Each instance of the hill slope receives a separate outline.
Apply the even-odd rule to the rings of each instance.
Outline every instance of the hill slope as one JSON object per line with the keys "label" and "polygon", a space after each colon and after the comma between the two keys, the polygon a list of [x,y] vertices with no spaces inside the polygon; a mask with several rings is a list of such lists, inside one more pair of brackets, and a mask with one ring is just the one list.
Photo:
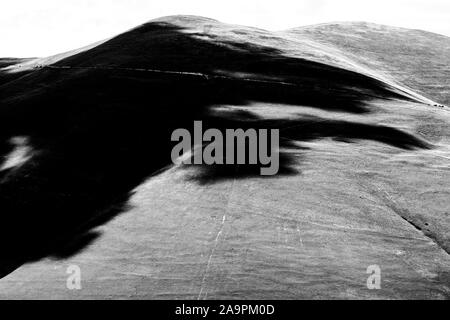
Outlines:
{"label": "hill slope", "polygon": [[[133,298],[444,298],[449,296],[450,246],[449,196],[449,109],[433,107],[434,101],[443,101],[449,86],[440,87],[442,79],[424,73],[425,65],[412,65],[406,57],[408,51],[417,60],[416,42],[409,42],[414,33],[383,27],[383,35],[412,46],[398,59],[369,53],[385,46],[377,37],[356,42],[350,32],[359,32],[359,27],[319,26],[274,33],[258,29],[223,24],[215,20],[190,16],[160,18],[111,39],[80,50],[3,68],[0,89],[0,151],[4,161],[0,171],[0,210],[2,218],[0,267],[6,277],[0,280],[0,297]],[[194,120],[202,120],[205,128],[279,128],[282,139],[280,174],[272,179],[261,178],[254,167],[170,166],[171,134],[175,128],[192,128]],[[83,275],[83,290],[76,292],[64,289],[66,265],[80,265]],[[367,266],[379,264],[383,275],[382,290],[367,290]],[[433,59],[426,58],[433,74],[437,64],[448,61],[438,53]],[[329,39],[335,31],[352,44],[347,47]],[[378,27],[363,25],[367,34],[377,33]],[[435,47],[449,40],[429,37]],[[354,50],[355,43],[364,43],[359,51]],[[42,260],[47,257],[57,257],[57,261]]]}
{"label": "hill slope", "polygon": [[414,30],[361,22],[337,23],[323,24],[297,28],[281,33],[300,39],[308,39],[339,50],[347,57],[358,64],[365,66],[399,82],[428,97],[446,105],[450,104],[449,80],[450,76],[450,57],[448,53],[450,49],[450,38],[445,36],[420,30]]}

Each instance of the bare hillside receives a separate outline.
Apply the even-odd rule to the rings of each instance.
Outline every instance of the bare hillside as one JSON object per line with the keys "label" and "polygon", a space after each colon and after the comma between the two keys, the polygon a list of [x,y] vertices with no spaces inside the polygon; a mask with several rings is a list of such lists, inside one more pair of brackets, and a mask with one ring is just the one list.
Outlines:
{"label": "bare hillside", "polygon": [[[278,32],[225,24],[215,20],[192,16],[174,16],[157,19],[105,41],[61,55],[4,64],[0,74],[0,212],[2,219],[0,238],[0,298],[114,298],[259,299],[340,298],[349,299],[450,298],[450,196],[450,108],[435,103],[448,104],[450,41],[445,37],[412,30],[360,23],[325,24]],[[274,177],[262,178],[254,166],[172,166],[170,134],[177,128],[192,128],[194,120],[202,120],[205,128],[280,128],[280,172]],[[66,289],[66,268],[72,264],[81,267],[83,290]],[[378,291],[367,289],[367,267],[376,265],[381,268],[382,286]]]}

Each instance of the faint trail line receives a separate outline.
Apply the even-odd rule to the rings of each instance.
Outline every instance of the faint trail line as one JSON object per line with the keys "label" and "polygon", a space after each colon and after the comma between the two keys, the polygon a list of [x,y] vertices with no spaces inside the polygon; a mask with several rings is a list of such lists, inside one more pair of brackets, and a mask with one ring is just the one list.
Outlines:
{"label": "faint trail line", "polygon": [[[197,300],[200,300],[201,297],[203,292],[207,277],[210,267],[212,259],[218,245],[219,240],[220,236],[222,233],[224,224],[226,220],[226,215],[224,214],[222,218],[222,222],[219,230],[214,241],[214,245],[212,249],[208,258],[208,260],[204,273],[202,280],[202,283],[201,287]],[[207,293],[206,291],[205,298],[207,297]]]}
{"label": "faint trail line", "polygon": [[[228,211],[234,191],[234,188],[236,179],[233,179],[233,181],[230,188],[230,194],[228,198],[228,199],[222,219],[220,227],[214,241],[214,245],[212,249],[211,250],[201,283],[201,287],[198,295],[197,300],[200,300],[202,296],[205,286],[207,278],[209,272],[212,259],[218,246],[219,240],[223,230],[226,220]],[[206,292],[204,297],[206,300],[208,292]]]}
{"label": "faint trail line", "polygon": [[239,81],[261,83],[276,84],[288,86],[302,87],[302,85],[298,83],[287,82],[283,81],[269,80],[258,79],[248,78],[240,78],[227,76],[223,75],[213,74],[209,74],[197,72],[180,71],[166,70],[155,69],[137,68],[113,67],[105,66],[98,66],[100,67],[92,66],[81,67],[73,66],[61,66],[48,65],[36,68],[37,69],[44,69],[42,68],[51,69],[80,69],[103,70],[111,70],[132,71],[167,74],[181,75],[201,77],[207,80],[212,79],[222,79],[234,81]]}
{"label": "faint trail line", "polygon": [[[167,70],[144,68],[114,67],[116,66],[71,66],[63,65],[59,66],[51,65],[40,65],[33,68],[37,70],[45,68],[48,69],[76,69],[111,70],[133,71],[155,73],[168,74],[192,76],[201,77],[207,80],[214,79],[222,79],[232,81],[237,81],[259,83],[273,84],[296,87],[305,87],[299,83],[276,80],[268,80],[249,78],[239,78],[215,74],[209,74],[198,72]],[[403,95],[407,97],[425,104],[432,105],[426,98],[417,95],[412,91],[415,94],[412,94],[407,90],[402,89],[399,87],[376,77],[365,75],[368,77],[386,84],[393,89],[400,91]],[[371,98],[379,99],[380,97],[367,93],[360,93]]]}
{"label": "faint trail line", "polygon": [[304,246],[303,241],[301,235],[300,229],[298,223],[296,226],[296,230],[299,237],[299,241],[302,247]]}

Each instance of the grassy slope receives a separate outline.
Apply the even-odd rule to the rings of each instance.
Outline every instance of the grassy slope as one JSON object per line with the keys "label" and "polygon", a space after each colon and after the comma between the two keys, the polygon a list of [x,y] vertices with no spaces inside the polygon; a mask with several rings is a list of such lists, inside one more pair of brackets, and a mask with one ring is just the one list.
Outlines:
{"label": "grassy slope", "polygon": [[396,80],[401,83],[443,104],[450,104],[449,80],[450,76],[450,57],[448,53],[450,49],[450,38],[445,36],[424,31],[399,28],[360,22],[353,23],[335,23],[315,25],[288,30],[282,33],[301,39],[310,39],[319,43],[339,49],[343,54],[359,64],[366,66]]}
{"label": "grassy slope", "polygon": [[[449,208],[449,112],[400,95],[397,89],[356,72],[368,58],[355,58],[342,51],[311,39],[314,32],[308,31],[304,38],[245,27],[225,25],[213,20],[190,17],[169,17],[136,29],[92,49],[58,61],[59,66],[76,66],[80,69],[22,71],[21,77],[1,87],[2,136],[5,141],[11,136],[24,135],[30,137],[32,147],[38,151],[30,162],[6,175],[0,190],[3,202],[20,215],[20,221],[10,218],[15,230],[25,230],[37,238],[60,237],[68,230],[67,225],[80,224],[123,196],[117,205],[121,214],[100,229],[104,232],[98,240],[91,226],[82,237],[90,247],[67,260],[28,264],[0,281],[0,296],[12,298],[40,296],[74,298],[110,297],[177,298],[441,298],[448,297],[450,259],[442,247],[448,250]],[[154,171],[166,164],[170,149],[169,136],[173,127],[191,127],[193,119],[201,119],[212,126],[265,126],[273,118],[282,120],[269,123],[282,127],[295,127],[282,133],[302,148],[285,145],[291,155],[281,176],[271,179],[262,179],[240,168],[230,173],[198,168],[173,168],[141,184]],[[273,85],[260,85],[147,74],[139,71],[81,69],[101,65],[190,71],[239,77],[291,81],[302,85],[292,90]],[[72,263],[82,266],[84,289],[78,292],[65,290],[65,267]],[[365,286],[367,266],[379,264],[383,275],[382,291],[368,291]],[[402,80],[388,62],[381,68],[375,58],[370,72]],[[20,248],[22,255],[30,250],[28,236],[18,242],[17,236],[7,250]],[[415,78],[437,91],[433,77]],[[55,253],[52,247],[43,252],[31,252],[39,258]],[[403,34],[392,28],[388,35],[402,39]],[[34,218],[28,215],[37,208],[45,215]],[[33,221],[33,231],[18,222]],[[126,203],[132,207],[126,214],[121,207]],[[128,200],[128,192],[136,187],[136,193]],[[431,91],[422,92],[432,99]]]}

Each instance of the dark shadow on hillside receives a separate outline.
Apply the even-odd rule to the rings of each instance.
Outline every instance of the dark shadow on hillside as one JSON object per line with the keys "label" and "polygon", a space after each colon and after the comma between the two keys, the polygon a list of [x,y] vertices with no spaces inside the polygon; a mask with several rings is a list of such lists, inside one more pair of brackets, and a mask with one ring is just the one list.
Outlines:
{"label": "dark shadow on hillside", "polygon": [[254,117],[251,121],[244,121],[240,120],[230,125],[226,128],[243,128],[244,130],[252,128],[275,128],[280,129],[279,172],[274,176],[260,176],[261,164],[249,165],[183,165],[182,168],[187,169],[195,167],[195,171],[188,176],[188,180],[196,181],[202,184],[208,184],[227,179],[241,179],[249,177],[269,178],[281,175],[294,175],[300,173],[302,155],[308,152],[308,148],[301,146],[300,141],[311,141],[326,138],[332,138],[337,141],[349,143],[361,140],[374,141],[405,150],[422,149],[430,149],[432,145],[410,134],[391,127],[386,126],[325,119],[316,117],[305,117],[294,120],[265,120]]}
{"label": "dark shadow on hillside", "polygon": [[[168,24],[151,23],[117,37],[96,48],[58,62],[57,66],[76,66],[80,69],[40,69],[0,86],[0,146],[3,157],[9,151],[6,141],[15,136],[27,136],[34,151],[32,159],[0,176],[0,270],[4,275],[23,263],[49,256],[65,257],[80,251],[99,236],[93,230],[127,209],[128,200],[134,189],[156,172],[171,163],[171,133],[177,128],[191,128],[194,120],[202,120],[206,128],[280,128],[285,141],[282,146],[289,149],[295,148],[295,142],[332,137],[349,140],[369,139],[401,148],[426,147],[419,139],[393,128],[319,119],[271,120],[258,118],[249,114],[223,113],[212,112],[213,107],[223,105],[248,105],[255,102],[269,102],[317,108],[330,111],[364,114],[370,112],[365,102],[374,97],[384,99],[401,98],[380,82],[357,73],[304,60],[283,56],[279,50],[245,43],[228,43],[204,40]],[[294,83],[294,87],[272,83],[260,83],[226,79],[114,69],[84,69],[80,67],[101,65],[199,72],[213,74],[220,70],[232,75],[241,72],[258,75],[258,79],[278,79]],[[224,178],[252,176],[252,169],[230,168],[234,174],[213,172],[206,175],[209,182]],[[295,155],[284,152],[280,174],[295,174],[298,170]]]}

